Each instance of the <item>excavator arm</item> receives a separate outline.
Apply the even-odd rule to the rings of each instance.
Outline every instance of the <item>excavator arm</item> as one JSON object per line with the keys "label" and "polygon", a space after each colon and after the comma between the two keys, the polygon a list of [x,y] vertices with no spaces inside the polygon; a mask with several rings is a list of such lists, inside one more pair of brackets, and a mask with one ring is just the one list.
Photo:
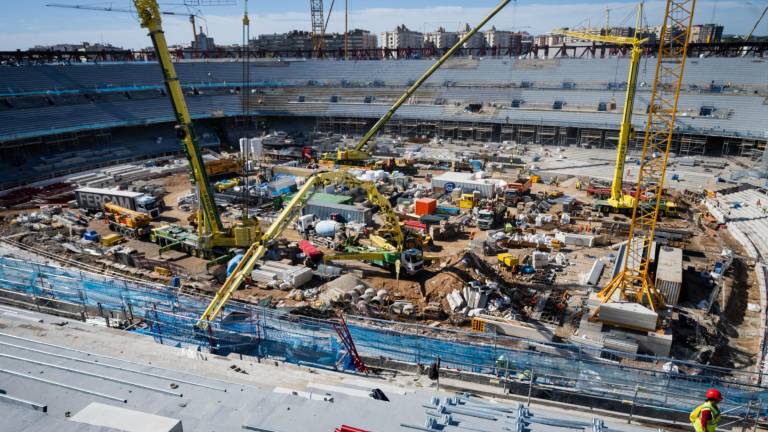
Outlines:
{"label": "excavator arm", "polygon": [[203,221],[206,231],[215,237],[221,234],[224,230],[220,217],[216,208],[213,192],[209,182],[205,167],[192,125],[192,121],[175,68],[172,61],[162,27],[161,14],[157,0],[132,0],[139,17],[142,26],[148,30],[163,73],[165,84],[174,110],[177,123],[177,136],[181,139],[192,170],[194,180],[199,190],[199,198]]}
{"label": "excavator arm", "polygon": [[387,198],[378,191],[375,185],[371,182],[359,180],[345,171],[319,173],[311,176],[286,205],[271,225],[257,241],[249,247],[236,267],[217,292],[197,323],[197,327],[203,329],[208,328],[209,322],[216,318],[231,296],[243,283],[266,253],[272,242],[279,237],[306,204],[313,192],[316,186],[330,183],[341,183],[351,188],[358,187],[364,189],[370,202],[379,207],[379,211],[383,216],[384,222],[380,232],[389,237],[397,252],[403,251],[403,236],[398,219]]}

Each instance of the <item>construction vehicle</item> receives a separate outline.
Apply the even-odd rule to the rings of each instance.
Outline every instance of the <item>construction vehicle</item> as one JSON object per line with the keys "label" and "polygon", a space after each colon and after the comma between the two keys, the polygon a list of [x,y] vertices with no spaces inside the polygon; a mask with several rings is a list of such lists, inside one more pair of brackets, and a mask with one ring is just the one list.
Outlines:
{"label": "construction vehicle", "polygon": [[399,218],[392,208],[388,198],[379,192],[374,183],[360,180],[345,171],[336,171],[318,173],[308,178],[304,184],[291,198],[269,227],[246,251],[236,267],[218,291],[196,325],[203,329],[208,327],[208,323],[220,313],[234,291],[242,285],[273,243],[292,222],[311,197],[316,187],[321,187],[332,183],[341,184],[351,189],[356,188],[365,191],[369,202],[378,208],[384,224],[374,234],[369,237],[373,245],[370,250],[353,252],[336,256],[330,259],[346,259],[379,261],[388,266],[391,262],[398,277],[401,265],[409,272],[417,271],[424,265],[420,250],[405,249],[405,237],[402,231]]}
{"label": "construction vehicle", "polygon": [[481,199],[481,195],[479,191],[475,191],[471,193],[463,193],[459,201],[459,209],[472,209],[476,207]]}
{"label": "construction vehicle", "polygon": [[514,273],[517,272],[518,268],[520,264],[520,258],[516,255],[510,253],[504,252],[506,253],[501,253],[496,256],[500,265]]}
{"label": "construction vehicle", "polygon": [[492,18],[506,6],[512,0],[503,0],[476,26],[466,33],[449,49],[419,78],[406,90],[360,140],[353,148],[347,149],[340,146],[335,153],[326,153],[322,155],[319,166],[330,169],[348,167],[376,167],[376,162],[372,155],[372,145],[371,140],[405,102],[409,100],[427,79],[436,71],[459,49],[472,37]]}
{"label": "construction vehicle", "polygon": [[[212,188],[209,181],[208,172],[199,147],[186,101],[170,55],[162,27],[161,13],[156,0],[133,0],[141,25],[148,30],[162,71],[166,88],[177,120],[176,131],[178,139],[182,141],[186,155],[189,161],[193,179],[198,191],[198,222],[195,246],[205,256],[215,255],[217,250],[232,248],[246,248],[263,236],[257,219],[248,217],[246,211],[242,220],[225,228],[217,209]],[[167,247],[184,243],[187,239],[174,237],[175,230],[170,229],[160,234]],[[226,162],[215,162],[216,169],[220,171],[222,165],[231,163],[232,160],[222,159]]]}
{"label": "construction vehicle", "polygon": [[239,185],[240,185],[240,178],[234,178],[228,179],[221,180],[215,183],[215,189],[219,192],[223,192],[227,190],[231,189]]}
{"label": "construction vehicle", "polygon": [[210,178],[233,175],[238,175],[242,173],[243,165],[241,161],[237,159],[227,158],[221,158],[217,159],[213,159],[204,161],[206,175]]}
{"label": "construction vehicle", "polygon": [[[665,306],[665,298],[656,288],[650,270],[651,259],[655,254],[653,249],[656,227],[662,205],[666,169],[673,135],[686,60],[688,43],[695,6],[690,0],[667,0],[659,42],[656,70],[652,88],[635,195],[640,196],[642,190],[648,198],[646,205],[640,205],[640,200],[634,201],[624,261],[617,263],[621,270],[598,294],[601,304],[611,301],[625,300],[647,305],[654,312]],[[591,312],[590,319],[600,319],[600,306]]]}
{"label": "construction vehicle", "polygon": [[499,202],[489,207],[476,210],[475,219],[476,227],[482,230],[486,230],[491,229],[503,223],[505,219],[507,207]]}
{"label": "construction vehicle", "polygon": [[482,160],[463,158],[459,160],[451,160],[451,171],[458,172],[478,172],[483,170],[484,164]]}
{"label": "construction vehicle", "polygon": [[163,202],[153,196],[137,192],[112,189],[108,189],[84,187],[75,190],[75,197],[78,208],[95,211],[101,211],[106,203],[113,203],[123,208],[143,213],[154,219],[159,216]]}
{"label": "construction vehicle", "polygon": [[137,239],[143,238],[149,235],[151,231],[151,217],[144,213],[119,206],[110,202],[106,202],[103,206],[105,221],[109,226],[110,230],[114,231],[126,237]]}
{"label": "construction vehicle", "polygon": [[508,183],[503,193],[504,201],[506,205],[511,206],[517,205],[522,200],[524,196],[530,193],[532,184],[531,179],[527,177],[518,177],[515,181]]}
{"label": "construction vehicle", "polygon": [[634,133],[632,119],[639,67],[642,54],[642,45],[648,40],[639,38],[637,33],[642,26],[643,6],[641,2],[638,7],[635,30],[635,35],[631,37],[624,37],[607,35],[599,35],[567,30],[562,31],[565,35],[575,38],[619,45],[632,45],[625,98],[617,148],[616,158],[610,196],[607,200],[598,202],[596,206],[600,209],[610,210],[614,212],[626,212],[632,209],[635,201],[635,197],[623,193],[623,178],[628,147],[630,138]]}

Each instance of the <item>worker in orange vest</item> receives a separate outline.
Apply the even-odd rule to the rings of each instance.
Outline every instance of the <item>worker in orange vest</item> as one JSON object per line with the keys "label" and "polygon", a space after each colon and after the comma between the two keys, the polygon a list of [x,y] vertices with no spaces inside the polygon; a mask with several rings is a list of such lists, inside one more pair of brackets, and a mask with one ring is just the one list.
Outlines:
{"label": "worker in orange vest", "polygon": [[690,414],[689,418],[696,432],[715,432],[721,416],[721,412],[718,405],[723,399],[721,392],[715,388],[707,390],[706,395],[706,401],[694,409]]}

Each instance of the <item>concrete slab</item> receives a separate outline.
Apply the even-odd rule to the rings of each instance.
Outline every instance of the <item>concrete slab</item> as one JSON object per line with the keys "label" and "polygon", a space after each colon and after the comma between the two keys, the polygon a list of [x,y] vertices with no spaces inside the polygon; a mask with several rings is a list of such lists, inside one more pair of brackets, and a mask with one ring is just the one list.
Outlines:
{"label": "concrete slab", "polygon": [[129,432],[183,432],[182,424],[181,420],[156,415],[134,410],[93,402],[72,417],[71,421]]}

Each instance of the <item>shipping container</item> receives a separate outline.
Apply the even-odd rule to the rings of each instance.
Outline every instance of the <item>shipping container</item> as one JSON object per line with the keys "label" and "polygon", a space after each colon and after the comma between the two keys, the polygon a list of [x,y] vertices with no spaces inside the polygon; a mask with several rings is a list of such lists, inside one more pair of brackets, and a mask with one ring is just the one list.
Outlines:
{"label": "shipping container", "polygon": [[419,198],[415,200],[415,214],[420,216],[429,215],[436,213],[437,205],[437,200],[430,198]]}

